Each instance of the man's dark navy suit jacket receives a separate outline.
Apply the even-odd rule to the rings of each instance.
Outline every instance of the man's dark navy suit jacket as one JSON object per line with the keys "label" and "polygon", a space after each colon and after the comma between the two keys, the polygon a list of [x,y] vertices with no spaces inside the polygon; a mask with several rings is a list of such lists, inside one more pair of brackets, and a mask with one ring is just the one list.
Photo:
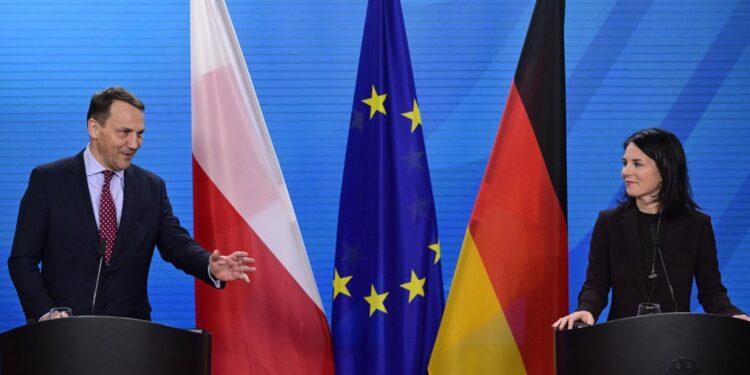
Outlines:
{"label": "man's dark navy suit jacket", "polygon": [[164,181],[154,174],[135,165],[128,167],[125,171],[123,207],[111,264],[103,267],[95,306],[92,312],[92,301],[99,262],[100,239],[89,193],[82,152],[74,156],[37,167],[32,171],[28,186],[20,205],[15,237],[8,263],[11,276],[28,320],[37,320],[54,306],[72,307],[74,315],[111,315],[150,320],[151,309],[147,294],[148,274],[155,246],[159,248],[162,258],[189,274],[213,285],[208,275],[208,259],[210,254],[193,240],[174,215],[168,198]]}

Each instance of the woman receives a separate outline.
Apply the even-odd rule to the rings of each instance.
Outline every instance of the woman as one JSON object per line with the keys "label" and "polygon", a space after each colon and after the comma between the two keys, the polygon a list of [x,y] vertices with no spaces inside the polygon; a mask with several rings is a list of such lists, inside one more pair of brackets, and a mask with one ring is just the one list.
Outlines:
{"label": "woman", "polygon": [[626,199],[616,208],[600,212],[592,235],[586,279],[579,295],[579,302],[575,312],[559,319],[552,326],[556,329],[571,329],[577,321],[593,325],[606,305],[610,287],[612,291],[612,301],[608,321],[637,315],[638,305],[644,302],[659,303],[663,312],[689,312],[692,283],[694,277],[698,287],[698,299],[706,312],[727,315],[750,321],[750,317],[731,304],[719,273],[714,236],[709,216],[698,211],[698,205],[692,200],[685,155],[681,143],[675,135],[665,130],[653,128],[636,132],[625,141],[621,173],[626,189]]}

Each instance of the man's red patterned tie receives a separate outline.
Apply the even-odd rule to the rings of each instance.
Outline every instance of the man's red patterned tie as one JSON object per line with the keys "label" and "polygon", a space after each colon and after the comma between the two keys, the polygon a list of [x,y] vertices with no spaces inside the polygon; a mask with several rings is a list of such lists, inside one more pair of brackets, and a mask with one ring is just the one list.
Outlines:
{"label": "man's red patterned tie", "polygon": [[112,253],[115,243],[117,231],[116,210],[115,205],[110,190],[110,183],[115,172],[106,169],[103,173],[104,173],[105,178],[101,193],[99,210],[100,226],[100,240],[106,240],[105,262],[108,266],[112,258]]}

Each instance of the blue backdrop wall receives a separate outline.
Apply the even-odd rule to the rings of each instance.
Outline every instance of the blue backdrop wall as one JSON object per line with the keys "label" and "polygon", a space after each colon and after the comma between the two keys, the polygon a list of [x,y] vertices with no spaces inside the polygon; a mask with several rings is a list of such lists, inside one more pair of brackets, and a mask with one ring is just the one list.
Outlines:
{"label": "blue backdrop wall", "polygon": [[[570,297],[572,309],[585,271],[589,237],[597,212],[614,204],[623,191],[619,175],[622,140],[635,129],[660,125],[677,133],[686,146],[696,199],[713,218],[724,280],[736,305],[750,311],[750,155],[750,2],[746,0],[651,1],[582,0],[568,3],[566,14],[566,64],[568,107],[568,142]],[[0,332],[25,322],[4,262],[10,251],[19,201],[33,166],[73,154],[86,147],[85,114],[91,93],[111,85],[127,86],[147,103],[145,144],[135,161],[165,178],[174,210],[186,227],[192,230],[190,110],[189,1],[112,0],[108,2],[29,0],[22,2],[0,1],[0,261]],[[330,314],[331,286],[338,203],[350,110],[367,1],[227,0],[292,198],[326,310]],[[445,286],[448,291],[467,222],[494,138],[533,6],[532,0],[402,0],[423,121],[441,237]],[[194,327],[193,280],[155,256],[149,286],[155,321],[180,327]]]}

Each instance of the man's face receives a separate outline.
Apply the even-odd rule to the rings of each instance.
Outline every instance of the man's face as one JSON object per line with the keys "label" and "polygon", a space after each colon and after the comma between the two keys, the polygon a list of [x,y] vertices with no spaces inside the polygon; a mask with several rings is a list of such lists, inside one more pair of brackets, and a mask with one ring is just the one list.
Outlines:
{"label": "man's face", "polygon": [[102,166],[113,171],[123,170],[129,167],[136,152],[141,146],[145,129],[143,112],[137,108],[123,101],[114,101],[110,107],[110,115],[103,125],[93,118],[88,120],[88,128],[91,144],[91,152]]}

